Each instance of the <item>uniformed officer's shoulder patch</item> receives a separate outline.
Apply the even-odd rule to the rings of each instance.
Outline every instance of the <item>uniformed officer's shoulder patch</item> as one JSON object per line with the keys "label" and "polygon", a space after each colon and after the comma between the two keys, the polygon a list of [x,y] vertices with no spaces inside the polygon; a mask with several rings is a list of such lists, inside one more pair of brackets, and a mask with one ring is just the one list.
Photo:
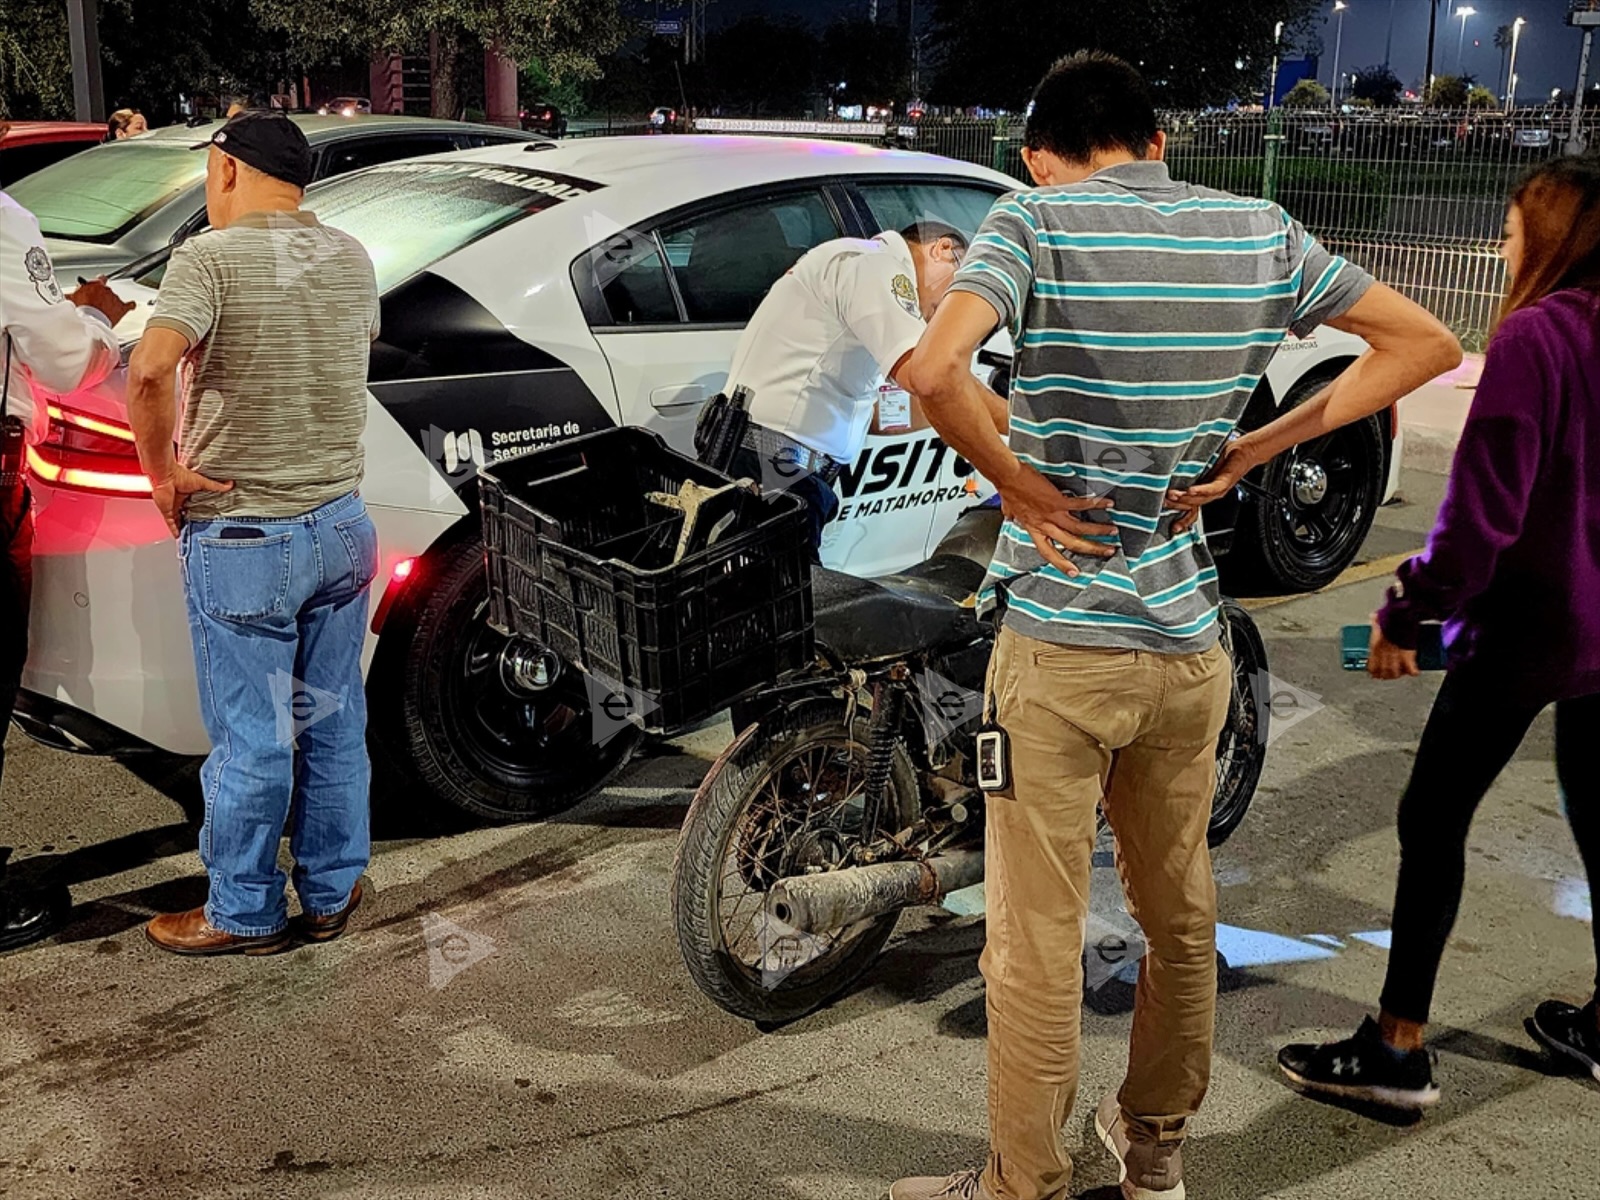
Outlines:
{"label": "uniformed officer's shoulder patch", "polygon": [[922,314],[915,284],[909,276],[902,273],[896,275],[892,281],[892,291],[898,303],[912,316],[921,318]]}
{"label": "uniformed officer's shoulder patch", "polygon": [[62,299],[62,293],[56,281],[52,265],[48,255],[43,247],[34,246],[25,253],[24,264],[30,279],[42,298],[48,302],[53,303]]}

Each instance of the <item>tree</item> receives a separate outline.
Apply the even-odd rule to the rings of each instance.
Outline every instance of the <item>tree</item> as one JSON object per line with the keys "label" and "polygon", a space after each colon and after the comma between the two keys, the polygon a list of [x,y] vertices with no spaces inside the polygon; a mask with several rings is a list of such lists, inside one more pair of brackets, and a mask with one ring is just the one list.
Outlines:
{"label": "tree", "polygon": [[1291,44],[1310,37],[1322,0],[1209,0],[1205,3],[1174,3],[1170,0],[1080,0],[1042,4],[1035,0],[933,0],[931,44],[939,66],[928,98],[936,103],[1023,110],[1038,81],[1057,58],[1081,49],[1100,48],[1119,55],[1143,70],[1160,104],[1170,108],[1219,106],[1240,99],[1258,100],[1266,88],[1275,51],[1274,32],[1278,20],[1286,23]]}
{"label": "tree", "polygon": [[1403,86],[1401,81],[1388,66],[1375,65],[1357,72],[1351,94],[1354,99],[1365,101],[1376,107],[1393,107],[1398,105]]}
{"label": "tree", "polygon": [[808,108],[815,89],[819,38],[799,20],[775,20],[765,16],[748,16],[708,36],[705,82],[707,96],[716,106],[752,115],[800,113]]}
{"label": "tree", "polygon": [[197,4],[189,0],[138,0],[136,9],[134,0],[100,0],[100,27],[107,108],[139,106],[155,125],[178,119],[178,94],[271,94],[279,82],[298,78],[301,64],[290,56],[288,36],[264,28],[246,2]]}
{"label": "tree", "polygon": [[6,0],[0,7],[0,118],[59,118],[72,116],[73,102],[70,53],[64,7],[56,0]]}
{"label": "tree", "polygon": [[841,83],[847,85],[835,93],[848,104],[882,104],[909,98],[911,69],[910,46],[896,26],[855,19],[841,19],[828,27],[822,34],[819,63],[825,85],[829,88]]}
{"label": "tree", "polygon": [[1501,86],[1503,91],[1509,92],[1507,76],[1509,54],[1513,44],[1515,33],[1512,25],[1507,24],[1497,28],[1494,38],[1494,46],[1501,51],[1501,65],[1497,79]]}
{"label": "tree", "polygon": [[1425,102],[1429,107],[1451,109],[1465,109],[1468,104],[1470,81],[1463,77],[1451,75],[1442,75],[1436,77],[1427,92]]}
{"label": "tree", "polygon": [[1476,85],[1470,88],[1467,98],[1466,108],[1473,110],[1499,109],[1499,99],[1487,88],[1481,85]]}
{"label": "tree", "polygon": [[1331,103],[1331,94],[1329,90],[1314,79],[1301,79],[1286,95],[1283,102],[1285,107],[1301,109],[1327,109]]}
{"label": "tree", "polygon": [[436,115],[457,116],[461,110],[457,81],[464,53],[476,46],[492,46],[520,65],[538,61],[552,82],[596,78],[600,59],[622,43],[627,31],[616,0],[344,0],[336,5],[325,0],[248,0],[265,25],[288,36],[290,50],[299,61],[315,62],[340,46],[355,45],[370,53],[394,52],[428,45],[431,39],[435,50],[434,109]]}

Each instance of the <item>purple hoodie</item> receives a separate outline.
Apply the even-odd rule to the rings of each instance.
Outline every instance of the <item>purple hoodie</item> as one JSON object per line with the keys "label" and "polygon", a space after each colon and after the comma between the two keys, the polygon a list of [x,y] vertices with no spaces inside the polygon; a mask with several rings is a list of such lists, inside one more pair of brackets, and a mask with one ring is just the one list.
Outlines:
{"label": "purple hoodie", "polygon": [[1458,448],[1441,510],[1424,552],[1403,564],[1378,620],[1388,638],[1400,647],[1415,648],[1419,621],[1445,620],[1451,668],[1470,662],[1487,666],[1503,678],[1508,692],[1525,701],[1548,702],[1600,693],[1600,296],[1567,289],[1509,317],[1494,337]]}

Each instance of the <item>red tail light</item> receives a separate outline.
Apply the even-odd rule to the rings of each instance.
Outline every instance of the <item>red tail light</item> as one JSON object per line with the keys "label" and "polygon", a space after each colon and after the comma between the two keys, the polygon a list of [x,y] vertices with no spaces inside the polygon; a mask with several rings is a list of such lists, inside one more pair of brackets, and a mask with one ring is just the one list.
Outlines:
{"label": "red tail light", "polygon": [[373,616],[371,627],[373,634],[380,634],[392,608],[414,571],[418,560],[414,558],[403,558],[395,563]]}
{"label": "red tail light", "polygon": [[28,448],[28,465],[33,474],[42,481],[64,489],[115,495],[151,495],[152,488],[140,465],[131,428],[124,423],[54,403],[48,407],[50,432],[43,443]]}

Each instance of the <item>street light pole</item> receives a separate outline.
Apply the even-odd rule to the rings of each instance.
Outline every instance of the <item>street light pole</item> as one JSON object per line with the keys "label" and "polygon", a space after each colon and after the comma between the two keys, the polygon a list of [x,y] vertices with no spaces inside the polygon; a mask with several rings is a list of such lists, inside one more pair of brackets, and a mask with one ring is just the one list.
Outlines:
{"label": "street light pole", "polygon": [[1457,11],[1455,15],[1461,18],[1461,28],[1458,40],[1458,50],[1457,77],[1463,76],[1464,54],[1464,42],[1468,19],[1478,11],[1474,7],[1468,6],[1461,6]]}
{"label": "street light pole", "polygon": [[1392,68],[1392,48],[1395,19],[1396,0],[1391,0],[1391,6],[1386,41],[1385,58],[1384,63],[1386,70]]}
{"label": "street light pole", "polygon": [[1527,23],[1525,19],[1519,16],[1513,23],[1511,49],[1509,67],[1508,94],[1506,98],[1506,108],[1507,112],[1514,110],[1516,101],[1516,85],[1517,79],[1516,68],[1518,48],[1521,34],[1524,27]]}
{"label": "street light pole", "polygon": [[68,0],[67,7],[75,109],[76,120],[83,122],[101,123],[106,120],[105,99],[102,77],[96,0]]}
{"label": "street light pole", "polygon": [[1275,29],[1274,54],[1270,86],[1265,107],[1270,110],[1275,106],[1280,64],[1282,34],[1285,22],[1279,21]]}
{"label": "street light pole", "polygon": [[1342,35],[1344,19],[1344,15],[1349,6],[1344,0],[1335,0],[1334,11],[1339,17],[1333,66],[1333,94],[1331,100],[1331,109],[1337,113],[1339,100],[1338,94],[1340,89],[1339,60],[1342,49]]}

